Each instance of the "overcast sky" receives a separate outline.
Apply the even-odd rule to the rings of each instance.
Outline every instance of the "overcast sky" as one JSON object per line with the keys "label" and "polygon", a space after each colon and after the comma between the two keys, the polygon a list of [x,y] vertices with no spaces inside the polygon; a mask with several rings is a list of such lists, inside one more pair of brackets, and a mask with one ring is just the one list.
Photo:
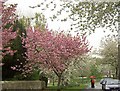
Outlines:
{"label": "overcast sky", "polygon": [[[23,15],[27,17],[33,17],[35,13],[35,12],[42,13],[44,14],[46,19],[47,19],[48,27],[49,29],[58,30],[66,30],[70,29],[70,24],[73,22],[69,20],[66,22],[55,21],[51,22],[50,18],[49,20],[50,15],[51,17],[53,13],[54,14],[56,11],[51,12],[50,9],[52,9],[54,7],[52,3],[50,7],[50,8],[44,11],[43,11],[40,9],[45,7],[44,6],[39,8],[35,8],[33,9],[28,7],[31,6],[35,6],[41,3],[42,2],[46,1],[44,0],[8,0],[6,3],[6,4],[11,3],[18,3],[17,10],[16,12],[21,16]],[[106,30],[102,28],[98,28],[97,30],[96,28],[97,31],[89,36],[88,37],[89,41],[91,46],[93,46],[93,50],[94,49],[99,47],[101,38],[107,34],[109,33],[107,32],[108,33],[103,33],[103,30]],[[54,0],[54,1],[57,5],[56,10],[58,10],[62,7],[59,6],[61,2],[58,0]],[[67,14],[63,12],[63,14],[58,18],[62,18],[67,16],[69,14]],[[47,0],[46,3],[48,3],[52,0]]]}

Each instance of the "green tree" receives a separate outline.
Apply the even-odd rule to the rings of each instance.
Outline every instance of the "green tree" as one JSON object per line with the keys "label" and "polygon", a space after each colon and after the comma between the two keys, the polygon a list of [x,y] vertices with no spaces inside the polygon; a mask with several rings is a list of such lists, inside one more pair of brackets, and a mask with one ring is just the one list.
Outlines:
{"label": "green tree", "polygon": [[[118,14],[117,16],[118,12],[118,8],[119,4],[120,4],[118,0],[116,0],[113,2],[108,2],[110,1],[106,2],[101,0],[99,1],[87,1],[87,0],[83,2],[84,1],[74,0],[60,0],[60,4],[58,4],[53,0],[48,1],[50,2],[46,2],[46,0],[43,2],[42,2],[39,4],[35,6],[30,6],[30,8],[34,8],[33,9],[37,7],[41,7],[41,10],[44,11],[48,9],[50,9],[52,13],[52,11],[58,11],[52,15],[54,16],[50,16],[50,18],[52,21],[56,19],[57,21],[59,20],[64,21],[62,22],[69,20],[70,18],[73,22],[72,26],[71,24],[71,29],[75,28],[76,30],[77,31],[88,32],[92,33],[91,32],[95,31],[96,28],[100,27],[104,27],[108,28],[113,31],[116,30],[117,30]],[[61,19],[59,19],[60,14],[61,15],[64,15],[66,13],[69,15],[65,17]],[[60,6],[60,9],[58,9],[55,7]],[[49,6],[54,6],[52,7]],[[42,7],[43,5],[43,9]]]}
{"label": "green tree", "polygon": [[102,64],[106,64],[110,65],[113,69],[113,71],[114,71],[116,76],[115,77],[119,76],[118,75],[118,45],[117,38],[114,36],[110,36],[108,37],[104,37],[106,38],[102,40],[101,46],[100,53],[103,58]]}
{"label": "green tree", "polygon": [[88,77],[89,75],[89,71],[90,73],[89,68],[89,63],[88,65],[89,61],[88,63],[89,59],[88,61],[88,55],[83,55],[85,56],[82,56],[76,59],[72,59],[73,61],[69,64],[68,69],[67,68],[63,75],[64,76],[64,80],[69,80],[67,82],[70,84],[80,84],[80,81],[83,81],[79,79],[81,78],[79,77]]}
{"label": "green tree", "polygon": [[90,69],[90,76],[95,76],[96,78],[100,78],[101,76],[100,71],[99,73],[98,68],[96,64],[91,64]]}
{"label": "green tree", "polygon": [[35,18],[35,27],[38,27],[43,29],[41,30],[45,29],[46,24],[46,20],[44,15],[40,13],[36,13],[35,16],[34,20]]}
{"label": "green tree", "polygon": [[[45,16],[41,13],[35,13],[35,16],[30,18],[24,16],[18,20],[26,27],[34,26],[36,28],[41,28],[41,30],[44,30],[46,26],[46,21]],[[33,24],[31,24],[32,21]]]}
{"label": "green tree", "polygon": [[57,12],[53,17],[51,17],[52,20],[57,19],[58,16],[64,14],[62,13],[63,11],[69,14],[68,16],[70,17],[66,17],[60,21],[68,21],[66,20],[71,19],[73,22],[73,24],[71,24],[71,31],[74,27],[75,29],[75,30],[79,32],[80,31],[90,33],[94,32],[96,28],[103,27],[105,27],[112,31],[113,31],[117,30],[117,26],[118,16],[117,18],[118,11],[117,7],[119,2],[93,2],[95,1],[87,2],[82,2],[78,0],[73,2],[71,1],[64,1],[62,0],[63,4],[61,4],[62,8],[58,11]]}
{"label": "green tree", "polygon": [[30,18],[25,17],[24,15],[23,17],[18,20],[26,27],[29,27],[30,25],[30,21],[31,23]]}
{"label": "green tree", "polygon": [[15,76],[16,75],[20,74],[22,72],[20,71],[16,71],[11,69],[11,67],[16,66],[18,70],[23,67],[23,66],[25,63],[26,59],[24,58],[26,49],[24,47],[23,49],[21,37],[19,36],[26,36],[22,34],[24,33],[25,35],[25,27],[21,22],[17,20],[16,22],[15,20],[15,25],[13,29],[13,31],[17,31],[17,36],[15,40],[14,39],[11,45],[11,49],[14,50],[16,50],[16,54],[15,52],[13,56],[9,55],[4,56],[4,59],[3,57],[2,61],[4,64],[2,68],[2,79],[5,80],[9,80]]}

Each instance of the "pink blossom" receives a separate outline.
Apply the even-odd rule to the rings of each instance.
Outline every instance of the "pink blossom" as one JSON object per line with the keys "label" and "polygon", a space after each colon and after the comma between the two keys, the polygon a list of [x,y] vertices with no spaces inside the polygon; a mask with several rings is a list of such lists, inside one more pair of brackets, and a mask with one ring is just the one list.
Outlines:
{"label": "pink blossom", "polygon": [[[14,13],[16,9],[15,10],[16,6],[17,5],[9,5],[11,6],[6,7],[8,6],[4,6],[2,9],[2,19],[1,17],[2,24],[0,25],[0,29],[2,29],[2,32],[0,32],[0,35],[2,35],[2,40],[0,40],[0,42],[2,45],[2,50],[6,51],[2,54],[5,54],[3,56],[7,54],[8,53],[12,55],[16,52],[10,49],[12,48],[9,48],[9,44],[10,45],[12,40],[16,38],[17,35],[16,32],[13,32],[14,21],[16,20],[16,17]],[[11,24],[12,25],[8,28],[5,28],[5,27],[7,24]],[[0,4],[1,6],[1,2]]]}
{"label": "pink blossom", "polygon": [[16,70],[16,67],[11,67],[12,70]]}
{"label": "pink blossom", "polygon": [[26,52],[28,63],[23,67],[28,68],[30,69],[26,70],[28,69],[24,70],[24,71],[28,73],[31,72],[32,69],[34,69],[34,65],[39,64],[43,65],[48,68],[53,70],[55,73],[59,74],[63,73],[68,66],[71,60],[70,59],[78,57],[84,54],[89,52],[91,48],[89,48],[89,45],[85,35],[84,35],[80,37],[77,33],[77,36],[72,37],[69,33],[67,36],[64,34],[63,34],[64,32],[59,33],[57,34],[52,31],[48,31],[47,29],[44,31],[40,31],[39,29],[35,29],[34,33],[32,30],[32,28],[28,28],[26,31],[27,33],[27,37],[25,38],[23,38],[23,43],[25,43],[25,46],[23,47],[27,48],[27,52]]}

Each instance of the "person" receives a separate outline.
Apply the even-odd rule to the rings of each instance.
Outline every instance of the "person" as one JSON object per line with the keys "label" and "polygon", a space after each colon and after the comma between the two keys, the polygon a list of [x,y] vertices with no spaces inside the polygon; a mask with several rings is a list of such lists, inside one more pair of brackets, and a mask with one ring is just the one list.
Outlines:
{"label": "person", "polygon": [[92,77],[91,82],[91,88],[95,88],[95,81]]}

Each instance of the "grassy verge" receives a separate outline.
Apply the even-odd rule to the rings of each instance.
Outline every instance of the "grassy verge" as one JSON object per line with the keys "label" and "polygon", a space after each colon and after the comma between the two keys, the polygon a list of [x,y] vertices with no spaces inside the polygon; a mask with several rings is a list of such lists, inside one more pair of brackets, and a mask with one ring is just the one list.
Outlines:
{"label": "grassy verge", "polygon": [[[89,85],[85,84],[81,84],[78,86],[69,86],[61,87],[61,91],[68,91],[70,90],[75,91],[73,90],[78,91],[81,89],[84,89]],[[52,90],[57,91],[57,86],[48,86],[48,88],[47,89],[51,91],[54,91]]]}
{"label": "grassy verge", "polygon": [[69,86],[64,89],[84,89],[88,86],[86,84],[82,84],[79,86],[75,86],[69,87]]}

